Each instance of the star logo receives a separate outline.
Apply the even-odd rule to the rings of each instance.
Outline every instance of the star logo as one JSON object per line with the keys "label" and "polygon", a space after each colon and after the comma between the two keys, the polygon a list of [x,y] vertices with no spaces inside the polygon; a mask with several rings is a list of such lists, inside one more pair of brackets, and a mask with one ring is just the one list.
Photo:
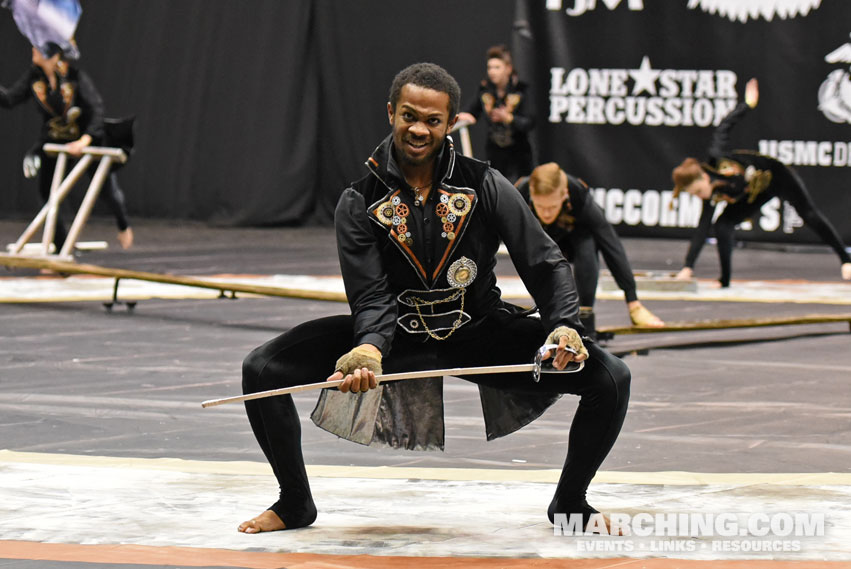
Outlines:
{"label": "star logo", "polygon": [[636,95],[645,91],[653,95],[657,95],[656,85],[655,83],[661,71],[652,69],[648,56],[644,56],[638,69],[629,70],[629,74],[632,78],[634,82],[632,94]]}

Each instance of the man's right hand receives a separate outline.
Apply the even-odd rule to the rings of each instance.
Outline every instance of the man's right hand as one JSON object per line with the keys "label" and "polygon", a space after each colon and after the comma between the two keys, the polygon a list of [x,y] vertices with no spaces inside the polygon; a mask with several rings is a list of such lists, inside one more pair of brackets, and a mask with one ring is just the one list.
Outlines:
{"label": "man's right hand", "polygon": [[335,367],[337,371],[326,379],[329,381],[344,380],[338,389],[344,393],[351,391],[355,393],[368,391],[377,387],[378,383],[376,376],[382,374],[381,360],[382,356],[380,350],[372,344],[363,344],[356,347],[338,359]]}
{"label": "man's right hand", "polygon": [[343,380],[343,383],[339,386],[339,390],[344,393],[351,391],[353,393],[365,392],[371,389],[375,389],[378,384],[375,373],[366,368],[356,369],[353,373],[344,376],[340,370],[328,377],[326,381],[332,381]]}
{"label": "man's right hand", "polygon": [[471,124],[476,124],[476,118],[472,114],[465,112],[459,112],[458,115],[458,121],[462,122],[466,122]]}

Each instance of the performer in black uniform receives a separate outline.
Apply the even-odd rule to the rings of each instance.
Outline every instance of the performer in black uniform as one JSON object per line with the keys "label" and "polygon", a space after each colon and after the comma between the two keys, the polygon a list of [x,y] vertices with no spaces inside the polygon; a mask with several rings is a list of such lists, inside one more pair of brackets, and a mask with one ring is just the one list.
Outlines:
{"label": "performer in black uniform", "polygon": [[[692,279],[694,264],[710,232],[710,228],[714,228],[721,270],[720,287],[728,287],[730,283],[734,228],[738,224],[756,214],[765,203],[775,197],[788,201],[807,225],[813,229],[837,254],[841,261],[841,277],[851,281],[851,259],[838,233],[816,207],[803,182],[794,170],[773,158],[745,150],[729,151],[729,133],[746,113],[757,105],[759,93],[757,79],[752,79],[746,85],[745,102],[740,103],[716,128],[709,150],[709,161],[702,164],[694,158],[687,158],[673,170],[674,196],[684,191],[703,199],[703,207],[698,225],[690,244],[683,269],[677,274],[680,279]],[[712,220],[716,204],[721,201],[728,203],[713,225]]]}
{"label": "performer in black uniform", "polygon": [[[614,443],[624,419],[628,403],[630,376],[627,366],[589,340],[583,343],[575,288],[568,263],[537,222],[514,187],[488,164],[456,154],[448,133],[456,118],[460,89],[453,78],[438,65],[423,63],[404,68],[393,81],[387,108],[392,131],[367,160],[368,174],[343,192],[334,215],[339,256],[351,314],[306,322],[254,350],[243,362],[243,391],[249,393],[312,382],[322,377],[345,380],[339,391],[323,390],[312,417],[320,427],[355,442],[421,450],[443,448],[442,379],[393,382],[376,387],[376,373],[528,362],[545,341],[558,344],[552,365],[561,370],[572,360],[585,362],[584,370],[570,374],[545,374],[538,384],[526,373],[469,376],[479,385],[488,440],[506,435],[533,421],[564,393],[577,394],[582,398],[570,429],[567,459],[548,512],[551,522],[555,513],[581,514],[587,522],[596,511],[585,501],[586,488]],[[310,526],[317,514],[302,458],[299,418],[290,395],[246,401],[248,421],[280,484],[280,498],[266,511],[239,526],[239,531],[252,533]],[[500,239],[507,245],[518,271],[537,304],[539,316],[502,301],[494,272]]]}
{"label": "performer in black uniform", "polygon": [[[24,159],[24,172],[26,177],[34,177],[37,173],[40,194],[45,204],[49,198],[56,158],[46,155],[41,148],[48,142],[71,145],[69,154],[79,157],[83,148],[101,143],[104,135],[104,113],[102,99],[89,76],[64,58],[61,48],[53,42],[40,49],[32,47],[32,66],[8,90],[0,85],[0,107],[11,108],[33,97],[43,121],[40,136],[36,144]],[[105,198],[116,219],[119,231],[118,240],[125,250],[133,244],[133,233],[127,220],[124,196],[118,184],[115,173],[111,173],[104,183],[100,195]],[[54,240],[57,252],[61,249],[66,237],[66,230],[60,214],[57,218]],[[94,175],[90,169],[88,176]]]}
{"label": "performer in black uniform", "polygon": [[635,326],[654,327],[664,326],[664,322],[642,305],[638,298],[634,276],[623,247],[614,229],[606,219],[605,213],[594,200],[585,182],[568,174],[555,163],[551,162],[535,168],[530,177],[519,179],[516,185],[547,234],[555,241],[564,255],[572,264],[580,305],[580,319],[589,334],[595,330],[594,305],[598,281],[600,252],[619,287],[624,293],[631,321]]}
{"label": "performer in black uniform", "polygon": [[487,78],[482,80],[476,97],[459,116],[459,120],[475,124],[483,112],[488,126],[488,136],[486,146],[486,157],[490,164],[512,182],[531,171],[533,163],[532,149],[528,135],[534,125],[534,115],[532,109],[532,101],[526,84],[518,79],[513,67],[511,52],[504,46],[494,46],[487,50]]}

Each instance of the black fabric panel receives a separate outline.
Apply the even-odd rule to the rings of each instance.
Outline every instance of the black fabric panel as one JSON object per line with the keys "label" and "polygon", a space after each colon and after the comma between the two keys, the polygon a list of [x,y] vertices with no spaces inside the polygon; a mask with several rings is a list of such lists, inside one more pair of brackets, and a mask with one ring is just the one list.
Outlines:
{"label": "black fabric panel", "polygon": [[[484,52],[489,45],[510,42],[514,0],[460,3],[453,0],[341,2],[332,0],[181,0],[177,2],[165,0],[82,0],[83,14],[77,33],[82,67],[92,76],[106,103],[107,116],[136,115],[136,150],[131,163],[119,173],[132,217],[192,218],[223,225],[275,225],[330,221],[336,199],[347,183],[364,175],[363,161],[389,130],[385,107],[389,85],[395,73],[412,62],[426,60],[441,64],[457,77],[464,93],[472,94],[485,69]],[[31,217],[39,206],[35,182],[22,178],[21,159],[34,140],[39,126],[31,103],[10,112],[0,108],[0,217]],[[7,86],[23,73],[30,60],[30,47],[15,27],[9,11],[0,12],[0,83]],[[473,130],[477,153],[483,155],[483,133]]]}

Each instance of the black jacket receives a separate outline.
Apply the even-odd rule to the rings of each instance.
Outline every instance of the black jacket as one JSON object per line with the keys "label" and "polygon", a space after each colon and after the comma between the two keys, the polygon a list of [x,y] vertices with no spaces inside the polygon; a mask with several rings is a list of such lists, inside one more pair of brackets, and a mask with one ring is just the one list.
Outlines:
{"label": "black jacket", "polygon": [[[76,140],[84,134],[89,134],[93,140],[93,144],[99,144],[104,135],[104,107],[102,99],[88,75],[84,72],[66,62],[60,62],[57,72],[57,88],[53,91],[45,74],[39,66],[32,66],[8,89],[0,87],[0,107],[11,108],[32,98],[35,102],[42,119],[42,127],[38,143],[39,147],[46,142],[66,143]],[[69,116],[67,111],[73,107],[81,109],[78,117]]]}
{"label": "black jacket", "polygon": [[[479,161],[457,155],[449,138],[442,149],[434,177],[436,182],[425,204],[418,207],[392,155],[390,136],[378,146],[367,162],[370,173],[344,191],[337,206],[335,221],[341,268],[354,323],[354,344],[371,343],[388,355],[395,335],[411,334],[425,342],[422,357],[427,357],[428,343],[436,340],[422,333],[425,322],[449,343],[484,327],[496,311],[518,312],[500,298],[494,268],[500,239],[504,240],[522,280],[538,305],[545,327],[569,326],[582,331],[578,318],[578,299],[570,268],[556,245],[543,231],[515,188],[500,174]],[[341,437],[363,444],[382,444],[410,449],[444,448],[443,404],[441,378],[411,382],[390,382],[357,397],[324,389],[311,418],[318,426]],[[534,420],[559,398],[559,394],[508,392],[479,384],[488,440],[509,434]],[[410,299],[451,299],[432,313],[427,306],[412,308]],[[453,315],[442,327],[440,320],[446,312]]]}
{"label": "black jacket", "polygon": [[[531,97],[527,85],[513,76],[508,85],[504,97],[499,97],[496,86],[487,79],[481,81],[476,97],[464,110],[478,119],[484,114],[488,125],[488,145],[517,150],[525,150],[531,148],[528,136],[534,125],[535,120]],[[512,124],[497,123],[491,122],[488,117],[489,110],[502,105],[515,115]]]}
{"label": "black jacket", "polygon": [[[473,326],[490,312],[507,308],[496,285],[495,265],[500,239],[504,242],[519,274],[541,313],[545,326],[551,329],[563,324],[582,331],[578,318],[577,296],[570,268],[557,246],[545,233],[515,188],[500,174],[483,163],[457,154],[449,138],[444,146],[434,179],[439,181],[423,207],[417,207],[391,152],[392,139],[388,137],[373,153],[367,163],[371,173],[343,192],[335,214],[339,256],[347,294],[355,320],[355,344],[372,343],[387,354],[397,323],[397,296],[405,290],[451,290],[449,268],[464,257],[474,263],[476,276],[465,289],[465,312],[469,314]],[[399,224],[393,224],[393,215],[383,216],[382,210],[395,199],[409,212],[404,240],[400,239]],[[467,211],[450,219],[451,229],[436,213],[442,195],[447,202],[447,209],[456,213]],[[451,201],[460,200],[457,208]]]}

